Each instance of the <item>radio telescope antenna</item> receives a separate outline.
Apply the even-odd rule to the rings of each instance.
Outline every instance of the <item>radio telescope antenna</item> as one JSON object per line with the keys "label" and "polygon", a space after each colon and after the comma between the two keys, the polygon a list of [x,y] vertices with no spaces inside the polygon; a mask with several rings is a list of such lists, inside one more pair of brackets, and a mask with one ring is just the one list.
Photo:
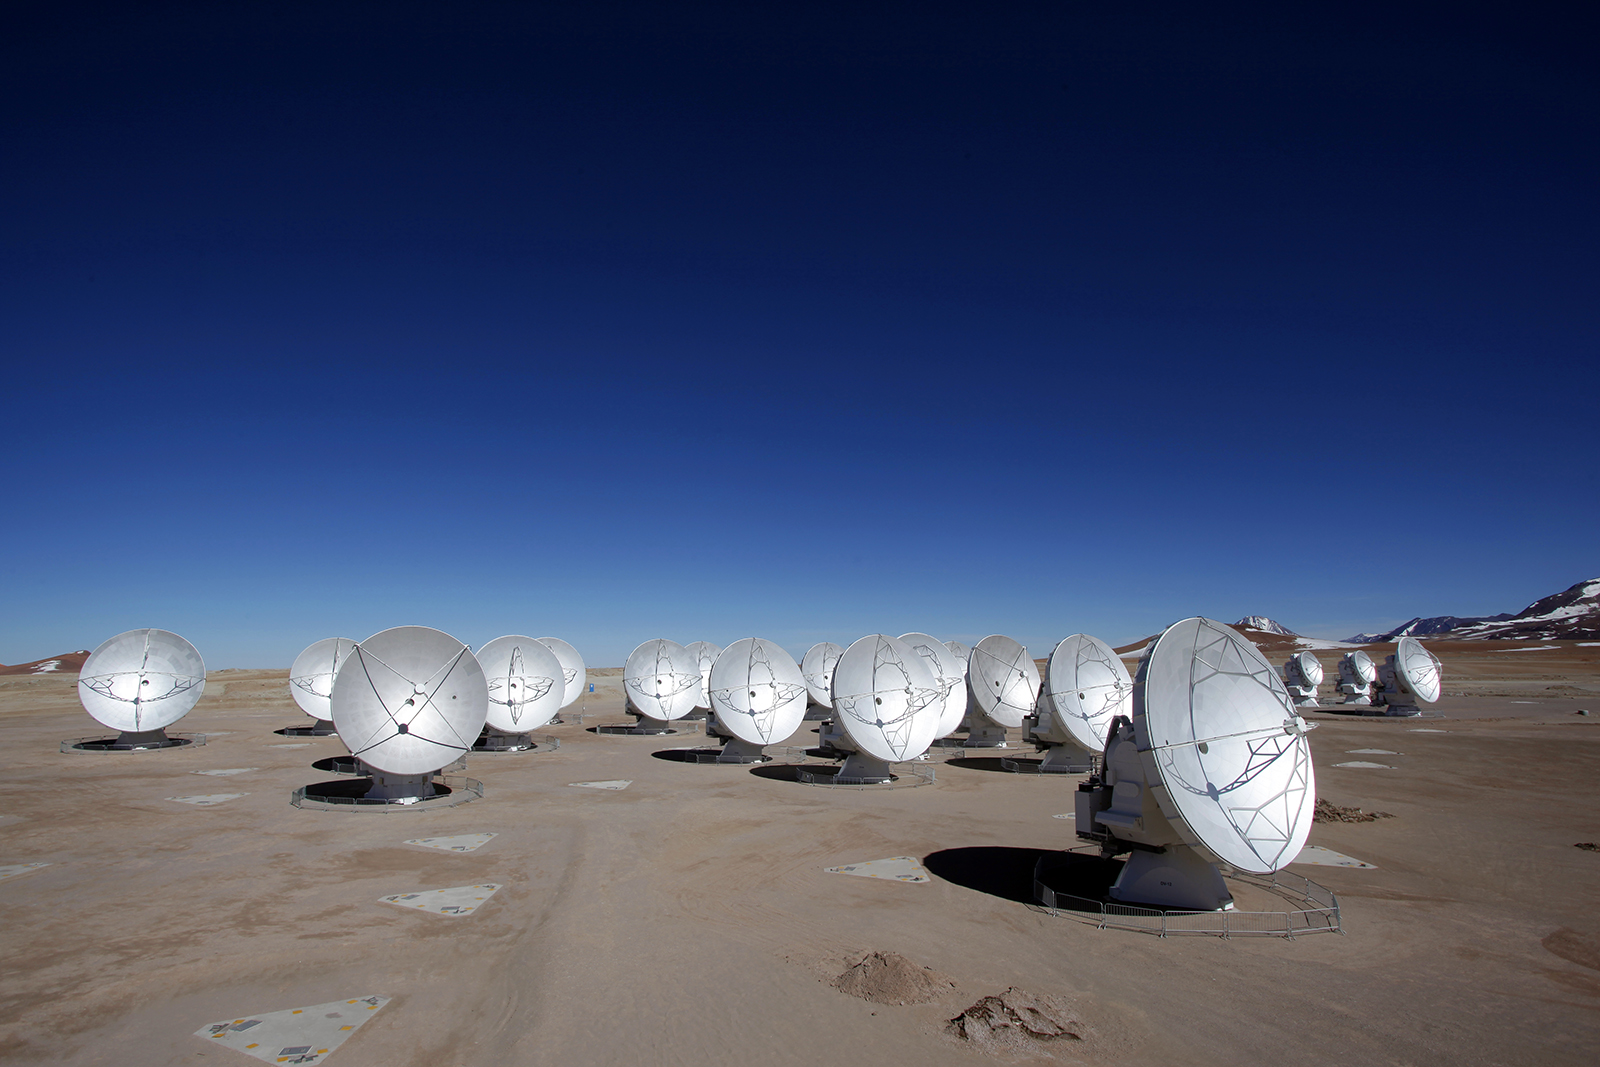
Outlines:
{"label": "radio telescope antenna", "polygon": [[195,646],[177,634],[161,629],[131,630],[107,639],[89,655],[80,671],[77,688],[81,704],[96,721],[120,732],[116,738],[81,740],[70,747],[86,751],[138,751],[185,746],[193,742],[189,737],[168,737],[164,729],[178,721],[195,706],[203,692],[207,675],[203,661]]}
{"label": "radio telescope antenna", "polygon": [[331,695],[334,679],[357,642],[347,638],[328,638],[314,642],[295,658],[289,673],[290,692],[297,705],[313,720],[313,725],[287,727],[277,732],[285,736],[323,736],[336,734],[332,722]]}
{"label": "radio telescope antenna", "polygon": [[488,700],[486,724],[473,746],[474,751],[503,752],[522,752],[532,750],[536,745],[529,736],[530,731],[548,724],[557,716],[565,691],[564,673],[554,653],[542,642],[523,635],[508,635],[494,639],[478,650],[476,657],[485,674]]}
{"label": "radio telescope antenna", "polygon": [[833,746],[850,753],[834,780],[843,783],[881,783],[891,781],[889,764],[919,758],[932,743],[942,710],[943,691],[924,659],[902,640],[882,634],[873,634],[859,639],[846,649],[835,666],[831,698],[844,738]]}
{"label": "radio telescope antenna", "polygon": [[1355,650],[1342,657],[1339,664],[1340,682],[1337,689],[1345,696],[1340,704],[1361,705],[1371,705],[1370,687],[1377,677],[1377,668],[1370,656],[1364,650]]}
{"label": "radio telescope antenna", "polygon": [[1041,689],[1036,720],[1030,731],[1036,745],[1046,752],[1039,769],[1043,773],[1078,773],[1093,770],[1094,757],[1102,752],[1107,731],[1114,717],[1130,715],[1133,683],[1118,654],[1102,640],[1086,634],[1074,634],[1059,642],[1048,659],[1045,683]]}
{"label": "radio telescope antenna", "polygon": [[1313,727],[1300,718],[1278,673],[1254,645],[1230,627],[1210,619],[1192,618],[1173,624],[1145,650],[1135,681],[1132,718],[1116,717],[1109,730],[1103,778],[1093,777],[1077,791],[1077,835],[1100,843],[1105,855],[1131,854],[1110,891],[1113,899],[1156,906],[1206,911],[1232,908],[1232,898],[1215,864],[1223,862],[1245,872],[1273,873],[1294,860],[1307,840],[1315,802],[1314,771],[1306,732]]}
{"label": "radio telescope antenna", "polygon": [[624,668],[624,685],[628,707],[638,716],[636,726],[623,732],[642,734],[662,734],[671,731],[670,723],[691,713],[701,693],[703,681],[696,655],[680,644],[666,639],[654,639],[642,643],[629,655]]}
{"label": "radio telescope antenna", "polygon": [[900,636],[899,640],[905,643],[924,660],[942,691],[939,722],[934,735],[935,740],[951,736],[959,727],[967,711],[968,697],[965,682],[966,664],[947,646],[926,633],[912,632]]}
{"label": "radio telescope antenna", "polygon": [[1324,670],[1320,661],[1310,651],[1303,651],[1291,657],[1284,666],[1283,676],[1288,690],[1297,707],[1318,707],[1317,693],[1324,676]]}
{"label": "radio telescope antenna", "polygon": [[845,650],[834,642],[823,641],[812,646],[805,654],[800,663],[803,678],[807,687],[810,705],[822,710],[814,714],[808,706],[807,718],[827,719],[826,711],[832,711],[831,692],[833,672],[839,658]]}
{"label": "radio telescope antenna", "polygon": [[1421,714],[1420,705],[1436,703],[1441,693],[1442,667],[1438,658],[1413,636],[1400,637],[1396,650],[1378,670],[1378,691],[1374,702],[1387,707],[1385,714],[1392,716],[1415,716]]}
{"label": "radio telescope antenna", "polygon": [[1041,683],[1038,670],[1025,647],[1005,635],[990,635],[973,647],[968,660],[967,683],[974,711],[968,714],[969,734],[966,747],[1006,747],[1006,730],[1019,727],[1035,713]]}
{"label": "radio telescope antenna", "polygon": [[564,694],[560,708],[564,709],[579,701],[582,697],[587,683],[586,667],[582,657],[572,645],[562,639],[553,637],[545,637],[537,639],[555,655],[562,669],[564,682]]}
{"label": "radio telescope antenna", "polygon": [[729,737],[717,761],[727,763],[752,763],[765,759],[764,746],[786,742],[799,728],[806,714],[807,690],[801,668],[783,647],[762,638],[745,638],[734,642],[718,656],[709,676],[712,710],[707,729]]}
{"label": "radio telescope antenna", "polygon": [[684,646],[695,657],[701,674],[702,682],[700,693],[695,704],[695,710],[686,718],[705,718],[705,713],[710,711],[709,682],[710,669],[723,648],[707,641],[695,641]]}
{"label": "radio telescope antenna", "polygon": [[[485,726],[489,709],[488,682],[482,667],[466,645],[450,635],[428,627],[404,626],[383,631],[359,643],[335,678],[331,699],[333,720],[340,737],[370,773],[370,777],[326,784],[343,793],[360,788],[354,798],[366,804],[414,804],[451,790],[432,781],[436,772],[467,754]],[[306,795],[317,797],[319,787],[307,786]]]}
{"label": "radio telescope antenna", "polygon": [[969,659],[971,652],[971,648],[959,641],[953,640],[945,642],[946,648],[955,655],[962,665],[963,675],[965,676]]}

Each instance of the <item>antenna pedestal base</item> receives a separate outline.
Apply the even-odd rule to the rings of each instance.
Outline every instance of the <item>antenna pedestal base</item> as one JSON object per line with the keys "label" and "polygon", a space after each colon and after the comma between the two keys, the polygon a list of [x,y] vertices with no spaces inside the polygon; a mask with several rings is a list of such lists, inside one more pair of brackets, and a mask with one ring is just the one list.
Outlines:
{"label": "antenna pedestal base", "polygon": [[529,733],[512,733],[486,726],[472,747],[472,751],[489,752],[519,752],[532,750],[536,745]]}
{"label": "antenna pedestal base", "polygon": [[1357,687],[1352,684],[1342,684],[1338,687],[1340,692],[1344,694],[1344,699],[1339,703],[1354,705],[1371,705],[1372,702],[1367,687]]}
{"label": "antenna pedestal base", "polygon": [[1077,745],[1061,743],[1048,745],[1043,749],[1044,755],[1038,769],[1040,773],[1088,773],[1094,769],[1094,757],[1088,752]]}
{"label": "antenna pedestal base", "polygon": [[803,721],[824,721],[832,718],[833,712],[833,708],[814,703],[807,706]]}
{"label": "antenna pedestal base", "polygon": [[286,727],[274,732],[282,736],[291,737],[316,737],[336,735],[337,732],[331,720],[314,720],[313,725],[301,725]]}
{"label": "antenna pedestal base", "polygon": [[635,711],[630,711],[637,719],[631,727],[622,727],[600,728],[603,732],[636,735],[660,735],[676,733],[671,722],[646,716]]}
{"label": "antenna pedestal base", "polygon": [[820,750],[838,752],[847,754],[853,751],[853,747],[848,740],[847,735],[836,719],[829,718],[823,721],[818,733],[819,737],[818,746]]}
{"label": "antenna pedestal base", "polygon": [[1171,846],[1160,852],[1134,850],[1109,892],[1110,898],[1126,903],[1198,911],[1233,910],[1234,902],[1218,869],[1189,847]]}
{"label": "antenna pedestal base", "polygon": [[1421,708],[1413,704],[1394,704],[1383,701],[1380,705],[1382,715],[1390,717],[1419,717],[1422,713]]}
{"label": "antenna pedestal base", "polygon": [[749,764],[767,761],[764,751],[764,746],[752,744],[738,738],[730,738],[726,742],[717,757],[716,762],[720,764]]}
{"label": "antenna pedestal base", "polygon": [[888,763],[855,751],[849,755],[838,771],[834,781],[841,784],[877,784],[890,782],[893,777]]}
{"label": "antenna pedestal base", "polygon": [[61,743],[61,751],[122,752],[150,751],[205,743],[205,734],[168,736],[163,728],[151,731],[125,731],[114,737],[90,737],[70,739]]}
{"label": "antenna pedestal base", "polygon": [[417,801],[434,795],[433,774],[409,775],[396,775],[370,768],[372,783],[364,795],[366,800],[404,803]]}
{"label": "antenna pedestal base", "polygon": [[1318,707],[1317,692],[1317,687],[1290,685],[1287,689],[1296,707]]}
{"label": "antenna pedestal base", "polygon": [[971,748],[1007,748],[1006,728],[985,719],[971,725],[964,747]]}

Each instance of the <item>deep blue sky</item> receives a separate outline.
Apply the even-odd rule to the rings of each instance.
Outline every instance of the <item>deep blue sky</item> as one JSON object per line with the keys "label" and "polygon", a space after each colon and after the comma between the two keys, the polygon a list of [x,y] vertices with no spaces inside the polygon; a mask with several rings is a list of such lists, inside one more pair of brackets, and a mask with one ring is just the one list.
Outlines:
{"label": "deep blue sky", "polygon": [[478,645],[505,631],[567,636],[595,664],[618,664],[639,640],[772,637],[798,653],[814,641],[920,628],[948,638],[1007,631],[1038,650],[1079,629],[1124,643],[1186,615],[1268,614],[1303,632],[1339,637],[1420,615],[1509,611],[1600,571],[1599,307],[1600,145],[1593,24],[1512,5],[1497,14],[1399,6],[1107,7],[1060,3],[967,5],[393,4],[8,5],[0,30],[0,340],[3,356],[0,662],[26,662],[146,625],[185,633],[215,667],[285,665],[310,640],[424,622]]}

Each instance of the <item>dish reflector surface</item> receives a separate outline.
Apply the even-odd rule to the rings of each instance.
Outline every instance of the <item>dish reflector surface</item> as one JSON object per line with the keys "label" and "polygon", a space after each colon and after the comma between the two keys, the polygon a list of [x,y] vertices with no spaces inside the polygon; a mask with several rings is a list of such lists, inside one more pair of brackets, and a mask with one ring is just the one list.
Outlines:
{"label": "dish reflector surface", "polygon": [[980,711],[1000,725],[1010,728],[1020,727],[1025,718],[1034,712],[1040,689],[1040,679],[1037,667],[1029,656],[1026,648],[1013,639],[1003,635],[991,635],[980,641],[973,649],[969,657],[968,682],[975,703]]}
{"label": "dish reflector surface", "polygon": [[313,718],[324,721],[332,720],[331,695],[334,680],[357,642],[346,638],[329,638],[315,642],[300,653],[292,664],[289,679],[292,696],[301,710]]}
{"label": "dish reflector surface", "polygon": [[940,717],[934,738],[946,737],[958,728],[966,712],[967,702],[964,665],[947,646],[925,633],[911,632],[900,636],[899,640],[905,643],[924,660],[942,691]]}
{"label": "dish reflector surface", "polygon": [[875,634],[858,639],[843,653],[835,667],[831,698],[840,726],[865,755],[888,763],[917,758],[932,744],[940,719],[942,694],[939,684],[923,659],[904,642],[887,635]]}
{"label": "dish reflector surface", "polygon": [[1398,643],[1396,653],[1396,665],[1407,688],[1423,702],[1432,703],[1437,701],[1441,692],[1441,662],[1419,640],[1405,635]]}
{"label": "dish reflector surface", "polygon": [[667,639],[653,639],[640,644],[629,656],[624,666],[624,682],[629,702],[647,718],[668,721],[679,719],[694,710],[703,685],[697,657],[685,647]]}
{"label": "dish reflector surface", "polygon": [[813,645],[805,654],[800,664],[803,678],[812,701],[823,707],[831,707],[831,689],[833,673],[838,660],[845,650],[835,643],[823,641]]}
{"label": "dish reflector surface", "polygon": [[1307,686],[1315,687],[1320,685],[1324,678],[1324,669],[1320,661],[1309,651],[1304,651],[1299,653],[1294,657],[1298,662],[1301,675],[1304,679]]}
{"label": "dish reflector surface", "polygon": [[1172,625],[1152,644],[1141,663],[1134,699],[1135,736],[1156,800],[1180,833],[1224,862],[1246,871],[1270,874],[1292,861],[1307,841],[1315,799],[1314,772],[1304,724],[1276,670],[1252,643],[1221,622],[1193,617]]}
{"label": "dish reflector surface", "polygon": [[335,728],[352,753],[373,768],[396,775],[431,774],[468,752],[486,724],[489,690],[483,668],[465,645],[450,635],[428,627],[406,626],[385,630],[359,643],[335,680],[331,703]]}
{"label": "dish reflector surface", "polygon": [[548,648],[556,657],[562,669],[565,688],[561,708],[566,708],[580,699],[586,685],[586,668],[582,657],[572,645],[562,639],[551,637],[537,639]]}
{"label": "dish reflector surface", "polygon": [[564,677],[559,661],[545,644],[524,635],[507,635],[492,640],[479,650],[476,657],[484,673],[487,686],[487,726],[509,733],[522,733],[549,723],[558,713],[565,692]]}
{"label": "dish reflector surface", "polygon": [[1360,684],[1370,685],[1376,679],[1377,669],[1373,659],[1364,651],[1358,650],[1348,654],[1347,658],[1353,673]]}
{"label": "dish reflector surface", "polygon": [[958,658],[962,666],[963,677],[967,674],[971,648],[959,641],[952,640],[945,643],[946,647]]}
{"label": "dish reflector surface", "polygon": [[103,642],[86,660],[78,676],[78,695],[86,711],[100,723],[123,732],[144,732],[158,730],[181,719],[200,700],[205,684],[205,666],[197,649],[180,635],[159,629],[138,629],[119,634]]}
{"label": "dish reflector surface", "polygon": [[710,697],[718,724],[740,740],[755,745],[778,744],[793,735],[804,719],[807,700],[807,688],[799,666],[786,650],[772,642],[757,638],[746,638],[734,642],[718,656],[710,674]]}
{"label": "dish reflector surface", "polygon": [[1062,739],[1081,746],[1091,753],[1104,751],[1110,720],[1119,715],[1130,715],[1133,689],[1132,680],[1117,653],[1103,641],[1087,634],[1076,634],[1063,639],[1053,651],[1047,664],[1047,694],[1053,729]]}
{"label": "dish reflector surface", "polygon": [[697,709],[710,709],[709,690],[709,675],[711,668],[722,649],[713,643],[705,641],[695,641],[685,646],[688,651],[695,656],[701,676],[701,689],[695,704]]}

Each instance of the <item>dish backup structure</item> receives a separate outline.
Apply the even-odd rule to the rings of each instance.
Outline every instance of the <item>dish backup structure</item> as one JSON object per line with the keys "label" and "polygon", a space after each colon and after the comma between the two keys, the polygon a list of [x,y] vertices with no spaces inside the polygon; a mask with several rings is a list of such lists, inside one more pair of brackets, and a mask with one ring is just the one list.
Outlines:
{"label": "dish backup structure", "polygon": [[1385,706],[1384,714],[1392,716],[1416,716],[1421,714],[1421,705],[1438,701],[1442,688],[1442,666],[1440,660],[1415,637],[1406,636],[1399,639],[1396,650],[1377,670],[1378,689],[1373,704]]}
{"label": "dish backup structure", "polygon": [[706,683],[712,708],[707,720],[707,733],[727,738],[716,762],[745,764],[765,760],[764,746],[786,742],[800,727],[806,715],[808,691],[801,667],[783,647],[761,638],[744,638],[730,644],[716,659]]}
{"label": "dish backup structure", "polygon": [[1355,650],[1340,658],[1338,691],[1344,695],[1341,704],[1367,706],[1372,704],[1370,688],[1377,676],[1377,669],[1373,660],[1365,651]]}
{"label": "dish backup structure", "polygon": [[167,735],[166,728],[176,723],[194,707],[203,693],[207,676],[199,651],[180,635],[162,629],[136,629],[108,638],[89,655],[78,675],[77,690],[82,707],[99,723],[119,732],[114,738],[86,738],[62,743],[63,750],[107,752],[147,751],[192,745],[194,738]]}
{"label": "dish backup structure", "polygon": [[336,733],[332,720],[331,695],[335,678],[356,645],[355,641],[345,638],[328,638],[315,642],[302,651],[293,662],[289,675],[290,692],[296,703],[313,721],[312,726],[291,726],[276,732],[286,736],[328,736]]}
{"label": "dish backup structure", "polygon": [[991,635],[978,642],[970,651],[966,680],[970,701],[965,721],[968,728],[966,747],[989,748],[1006,747],[1006,730],[1020,728],[1036,712],[1041,683],[1038,670],[1025,647],[1013,639],[1003,635]]}
{"label": "dish backup structure", "polygon": [[633,726],[604,728],[604,732],[655,735],[675,732],[672,723],[691,714],[701,696],[704,685],[697,656],[684,646],[666,639],[652,639],[637,646],[627,659],[624,669],[624,686],[628,710],[637,718]]}
{"label": "dish backup structure", "polygon": [[1314,771],[1306,733],[1312,728],[1299,715],[1277,671],[1251,642],[1224,623],[1193,617],[1169,626],[1143,653],[1134,686],[1131,717],[1114,717],[1105,748],[1104,773],[1078,786],[1075,815],[1078,837],[1100,843],[1103,856],[1129,855],[1109,894],[1121,902],[1200,911],[1231,909],[1234,905],[1217,863],[1260,875],[1276,872],[1294,860],[1308,839],[1315,802]]}
{"label": "dish backup structure", "polygon": [[943,689],[924,659],[902,640],[883,634],[872,634],[858,640],[846,649],[835,665],[830,695],[836,717],[822,728],[824,743],[847,757],[833,780],[841,784],[882,784],[893,780],[890,764],[916,759],[926,752],[939,726]]}
{"label": "dish backup structure", "polygon": [[1302,651],[1289,658],[1283,669],[1283,677],[1288,691],[1297,707],[1317,707],[1318,688],[1324,679],[1324,670],[1320,661],[1310,651]]}
{"label": "dish backup structure", "polygon": [[1086,634],[1074,634],[1060,641],[1050,655],[1029,735],[1044,755],[1039,767],[1040,773],[1080,773],[1093,771],[1096,758],[1102,753],[1108,728],[1115,717],[1130,715],[1133,683],[1118,654],[1104,641]]}
{"label": "dish backup structure", "polygon": [[812,646],[803,656],[800,665],[803,679],[806,683],[809,698],[805,719],[819,721],[828,719],[832,711],[831,694],[831,684],[834,670],[838,660],[845,650],[834,642],[823,641]]}
{"label": "dish backup structure", "polygon": [[527,752],[536,748],[529,731],[548,724],[556,718],[565,697],[564,671],[555,654],[543,642],[521,635],[507,635],[492,640],[479,649],[476,656],[486,678],[488,704],[485,725],[472,747],[475,752]]}
{"label": "dish backup structure", "polygon": [[357,644],[335,678],[330,702],[335,727],[365,775],[312,785],[296,791],[296,802],[308,800],[331,806],[412,806],[452,794],[452,786],[433,780],[436,773],[465,755],[485,728],[489,707],[489,684],[480,663],[465,644],[443,631],[421,626],[403,626],[383,631]]}

